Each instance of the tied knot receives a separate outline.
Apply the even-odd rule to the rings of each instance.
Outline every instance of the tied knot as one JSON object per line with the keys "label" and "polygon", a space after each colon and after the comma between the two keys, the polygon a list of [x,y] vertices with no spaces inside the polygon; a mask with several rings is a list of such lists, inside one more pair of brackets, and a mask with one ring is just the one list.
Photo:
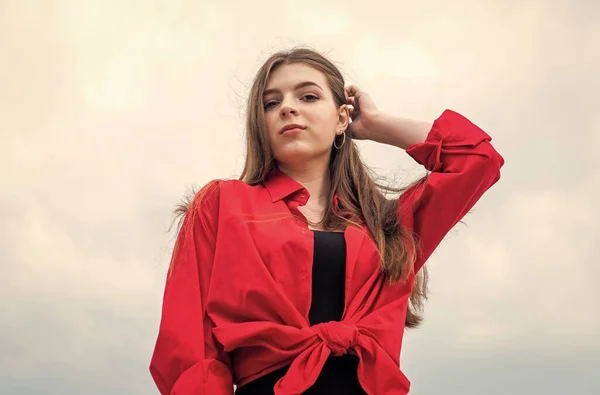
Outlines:
{"label": "tied knot", "polygon": [[356,326],[336,321],[331,321],[326,323],[322,323],[312,326],[316,333],[323,341],[332,352],[334,356],[341,356],[345,354],[353,347],[357,344],[359,332]]}

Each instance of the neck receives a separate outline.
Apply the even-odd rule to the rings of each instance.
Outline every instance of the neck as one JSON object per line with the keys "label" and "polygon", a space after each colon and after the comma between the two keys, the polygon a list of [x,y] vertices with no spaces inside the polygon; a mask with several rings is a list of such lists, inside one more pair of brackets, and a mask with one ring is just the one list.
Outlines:
{"label": "neck", "polygon": [[306,162],[300,165],[295,165],[291,166],[280,163],[278,167],[285,174],[299,183],[308,190],[310,197],[310,201],[317,202],[322,202],[326,201],[330,188],[331,181],[328,162],[318,161],[320,162]]}

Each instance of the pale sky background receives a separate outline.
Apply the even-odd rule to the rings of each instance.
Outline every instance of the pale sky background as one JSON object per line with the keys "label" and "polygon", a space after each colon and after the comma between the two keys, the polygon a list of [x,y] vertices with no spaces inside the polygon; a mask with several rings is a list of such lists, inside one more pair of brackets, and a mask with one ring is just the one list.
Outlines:
{"label": "pale sky background", "polygon": [[[434,119],[447,107],[460,112],[485,129],[506,161],[501,181],[485,195],[470,215],[448,237],[430,260],[431,292],[422,329],[407,332],[401,363],[415,395],[600,394],[600,261],[595,250],[600,243],[600,170],[600,96],[600,5],[594,1],[315,1],[178,1],[172,0],[52,1],[0,0],[0,394],[20,395],[41,394],[156,394],[147,368],[156,335],[173,234],[166,234],[173,207],[188,189],[213,179],[239,176],[242,167],[244,101],[256,69],[275,50],[306,44],[328,54],[343,70],[348,82],[362,86],[382,109],[411,118]],[[401,149],[361,141],[364,159],[383,174],[416,175],[419,169]]]}

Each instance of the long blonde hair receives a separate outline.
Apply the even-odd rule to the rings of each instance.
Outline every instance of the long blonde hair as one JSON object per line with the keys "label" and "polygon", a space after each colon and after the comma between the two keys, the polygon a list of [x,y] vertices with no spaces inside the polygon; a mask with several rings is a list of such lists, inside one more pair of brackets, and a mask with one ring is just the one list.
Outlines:
{"label": "long blonde hair", "polygon": [[[318,225],[324,229],[338,229],[350,225],[365,225],[378,249],[381,257],[381,270],[390,283],[406,281],[411,272],[417,252],[418,243],[412,233],[402,227],[399,222],[398,198],[388,198],[385,194],[402,192],[405,188],[394,188],[375,181],[375,176],[361,160],[357,147],[350,134],[346,132],[346,140],[340,149],[332,149],[330,168],[331,183],[330,192],[322,219]],[[267,59],[257,72],[247,101],[246,132],[246,151],[245,164],[239,179],[251,185],[258,185],[265,182],[269,173],[276,165],[270,146],[265,126],[263,100],[263,93],[272,72],[281,65],[295,63],[304,63],[323,73],[327,80],[337,107],[346,104],[344,78],[336,66],[325,57],[312,49],[304,48],[296,48],[289,51],[282,51],[275,53]],[[427,270],[424,266],[415,277],[413,290],[407,312],[405,325],[410,328],[418,325],[422,319],[421,313],[424,301],[427,297]],[[187,210],[190,203],[184,203],[177,208],[176,213],[182,216]],[[338,194],[339,210],[336,214],[333,207],[334,194]]]}

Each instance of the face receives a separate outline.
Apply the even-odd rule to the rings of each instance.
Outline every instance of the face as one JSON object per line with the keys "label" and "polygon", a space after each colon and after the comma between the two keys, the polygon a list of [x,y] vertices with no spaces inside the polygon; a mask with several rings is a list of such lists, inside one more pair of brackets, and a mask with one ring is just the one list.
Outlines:
{"label": "face", "polygon": [[263,98],[266,125],[269,139],[274,156],[280,164],[295,165],[317,159],[329,160],[334,138],[345,131],[348,123],[348,113],[345,105],[337,107],[324,74],[308,65],[300,63],[280,65],[270,76]]}

